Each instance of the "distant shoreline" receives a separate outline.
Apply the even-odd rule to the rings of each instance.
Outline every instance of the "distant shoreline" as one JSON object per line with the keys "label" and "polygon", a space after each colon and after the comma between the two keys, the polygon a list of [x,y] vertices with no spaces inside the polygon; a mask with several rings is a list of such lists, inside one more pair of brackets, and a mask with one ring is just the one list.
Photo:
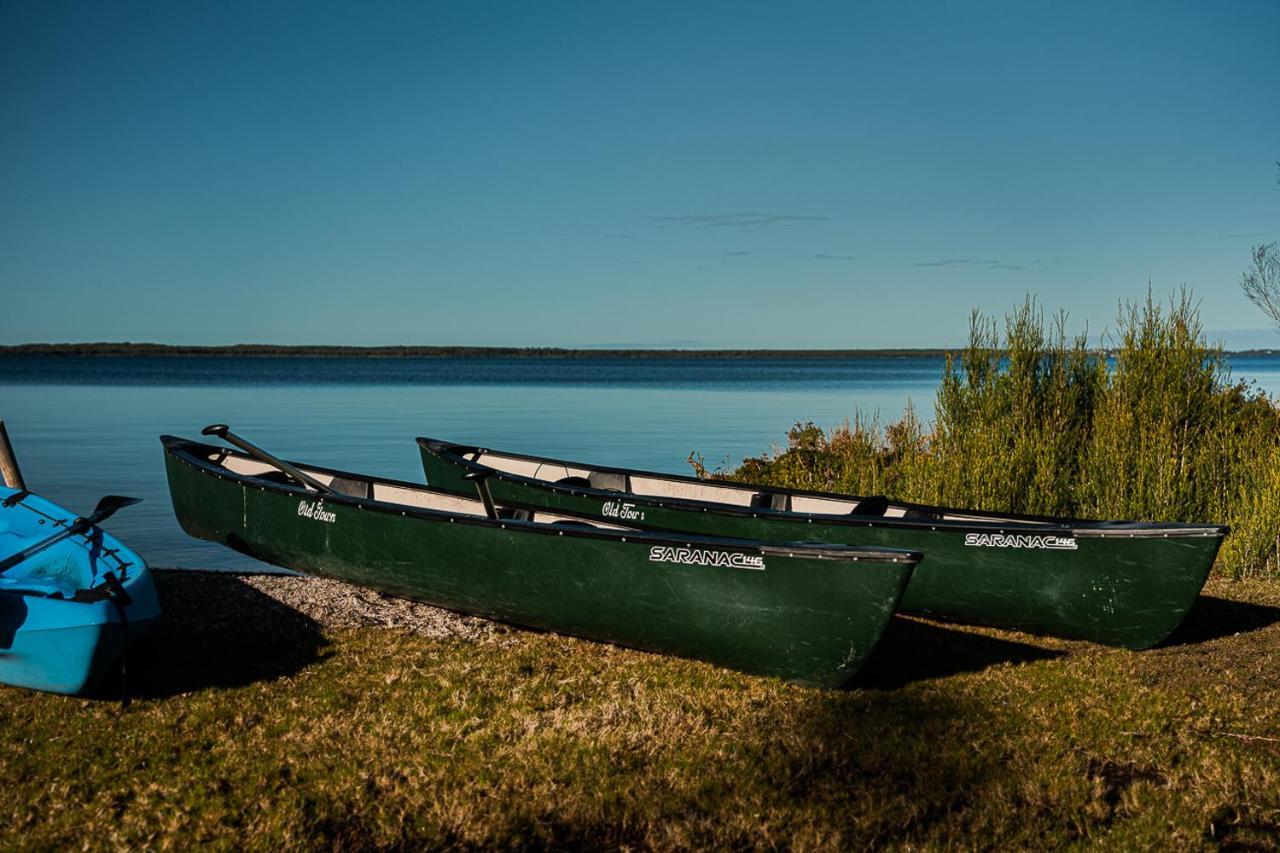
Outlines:
{"label": "distant shoreline", "polygon": [[376,358],[530,358],[591,359],[614,358],[652,359],[688,358],[822,358],[944,356],[949,350],[941,348],[842,349],[631,349],[532,347],[284,345],[244,344],[218,346],[198,346],[145,343],[94,342],[90,343],[36,343],[0,346],[0,357],[26,356],[129,357],[306,357],[329,358],[343,357]]}
{"label": "distant shoreline", "polygon": [[[958,352],[962,348],[774,349],[675,349],[520,347],[288,345],[248,344],[202,346],[117,342],[92,342],[88,343],[34,343],[0,346],[0,358],[27,356],[111,357],[208,357],[231,358],[273,357],[296,358],[480,358],[595,359],[689,359],[712,358],[730,359],[783,358],[791,359],[939,357]],[[1228,356],[1259,356],[1280,354],[1280,349],[1225,350]]]}

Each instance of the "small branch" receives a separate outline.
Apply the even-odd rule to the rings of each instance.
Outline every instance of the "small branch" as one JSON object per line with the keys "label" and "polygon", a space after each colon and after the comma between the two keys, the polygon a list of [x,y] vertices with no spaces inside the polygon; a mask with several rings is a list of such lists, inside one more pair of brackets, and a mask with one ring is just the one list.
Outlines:
{"label": "small branch", "polygon": [[1222,732],[1211,732],[1210,734],[1221,736],[1233,737],[1241,740],[1250,741],[1260,741],[1280,743],[1280,738],[1244,734],[1235,732],[1224,731]]}
{"label": "small branch", "polygon": [[[1280,743],[1280,737],[1272,737],[1256,735],[1251,735],[1237,732],[1223,731],[1212,731],[1207,733],[1208,736],[1230,737],[1245,741],[1258,741]],[[1133,737],[1150,737],[1151,733],[1140,731],[1121,731],[1120,734]]]}

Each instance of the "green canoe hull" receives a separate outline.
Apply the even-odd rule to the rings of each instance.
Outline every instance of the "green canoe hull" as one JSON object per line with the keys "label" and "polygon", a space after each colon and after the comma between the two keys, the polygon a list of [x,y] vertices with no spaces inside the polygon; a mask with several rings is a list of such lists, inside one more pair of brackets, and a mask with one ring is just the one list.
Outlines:
{"label": "green canoe hull", "polygon": [[[494,500],[510,506],[540,508],[589,519],[610,519],[620,513],[639,528],[774,541],[814,539],[832,543],[910,549],[926,555],[914,573],[900,606],[903,611],[946,620],[1084,640],[1134,649],[1150,648],[1165,639],[1186,616],[1206,581],[1227,528],[1219,526],[1107,525],[1072,527],[1071,523],[1024,525],[979,521],[971,524],[781,512],[694,501],[657,498],[567,486],[510,474],[494,473],[483,480]],[[461,478],[469,471],[486,470],[459,454],[440,450],[443,443],[419,439],[424,471],[432,488],[474,496],[476,483]]]}
{"label": "green canoe hull", "polygon": [[906,587],[919,554],[801,545],[778,547],[724,540],[569,527],[457,515],[347,496],[318,496],[297,486],[231,474],[208,461],[211,446],[163,436],[169,489],[176,517],[188,535],[226,545],[262,561],[497,620],[659,652],[707,660],[728,667],[829,688],[847,683],[876,645]]}

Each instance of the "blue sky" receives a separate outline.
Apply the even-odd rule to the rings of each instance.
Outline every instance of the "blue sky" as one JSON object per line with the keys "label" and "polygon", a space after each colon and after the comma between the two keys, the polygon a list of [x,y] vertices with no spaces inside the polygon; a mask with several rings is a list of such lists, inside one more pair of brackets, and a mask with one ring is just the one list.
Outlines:
{"label": "blue sky", "polygon": [[1280,240],[1280,2],[1249,3],[767,4],[450,3],[362,4],[164,3],[0,4],[0,342],[100,340],[285,343],[798,347],[932,346],[962,340],[970,308],[1001,312],[1029,294],[1099,332],[1112,321],[1118,300],[1192,286],[1206,326],[1236,347],[1280,342],[1237,287],[1251,244]]}

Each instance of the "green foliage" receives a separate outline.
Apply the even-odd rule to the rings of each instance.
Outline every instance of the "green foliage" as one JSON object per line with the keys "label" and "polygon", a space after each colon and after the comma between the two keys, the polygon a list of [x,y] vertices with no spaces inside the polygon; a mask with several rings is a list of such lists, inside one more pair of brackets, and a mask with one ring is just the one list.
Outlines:
{"label": "green foliage", "polygon": [[1089,416],[1106,381],[1105,359],[1088,349],[1085,335],[1067,336],[1065,315],[1057,314],[1047,328],[1043,314],[1030,299],[1006,318],[1003,340],[994,320],[975,314],[971,321],[970,344],[957,357],[949,357],[937,398],[938,422],[931,440],[930,482],[921,484],[922,496],[936,502],[978,507],[999,507],[1007,511],[1073,515],[1072,488],[1090,439],[1091,427]]}
{"label": "green foliage", "polygon": [[923,451],[923,435],[913,411],[909,410],[901,422],[885,427],[877,420],[858,417],[828,435],[812,423],[797,424],[788,434],[788,451],[767,457],[745,460],[737,474],[744,480],[798,488],[840,491],[860,494],[894,492],[897,481],[909,472],[909,459]]}
{"label": "green foliage", "polygon": [[1121,307],[1109,349],[1088,346],[1087,334],[1069,335],[1063,313],[1048,319],[1030,298],[1005,318],[1002,334],[996,319],[973,314],[968,346],[948,357],[937,395],[935,424],[927,431],[911,409],[900,422],[886,426],[860,415],[828,434],[809,422],[791,430],[787,447],[745,462],[727,477],[779,486],[864,494],[881,493],[903,500],[1000,511],[1086,518],[1230,522],[1234,531],[1219,559],[1218,571],[1230,577],[1280,572],[1280,415],[1267,396],[1233,380],[1221,349],[1206,343],[1195,303],[1185,290],[1162,305],[1150,297]]}

